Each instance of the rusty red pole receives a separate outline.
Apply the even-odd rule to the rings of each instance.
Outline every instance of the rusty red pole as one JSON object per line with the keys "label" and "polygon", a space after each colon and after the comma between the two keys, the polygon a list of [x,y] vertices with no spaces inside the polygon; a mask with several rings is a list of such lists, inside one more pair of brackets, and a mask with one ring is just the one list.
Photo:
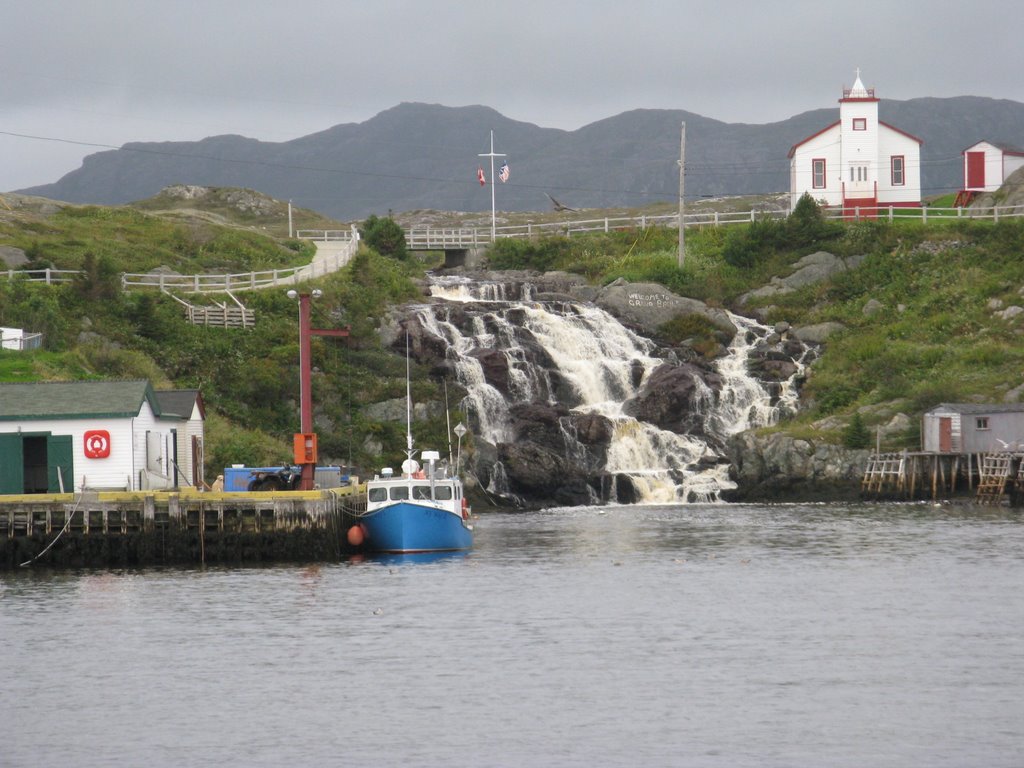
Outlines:
{"label": "rusty red pole", "polygon": [[311,380],[311,336],[310,319],[311,315],[309,294],[299,294],[299,357],[300,379],[300,431],[307,434],[312,432]]}
{"label": "rusty red pole", "polygon": [[[312,400],[311,389],[311,335],[310,320],[311,316],[310,299],[310,294],[302,292],[299,296],[299,348],[300,388],[300,432],[307,435],[313,432]],[[302,463],[300,490],[312,490],[315,483],[315,463]]]}
{"label": "rusty red pole", "polygon": [[[313,413],[311,387],[311,335],[339,337],[349,337],[349,329],[311,329],[311,298],[317,298],[323,294],[319,289],[315,289],[310,293],[298,293],[291,289],[287,295],[291,298],[299,300],[299,359],[300,381],[300,431],[303,436],[310,436],[313,432]],[[302,466],[300,490],[310,490],[314,489],[316,460],[312,462],[300,462]]]}

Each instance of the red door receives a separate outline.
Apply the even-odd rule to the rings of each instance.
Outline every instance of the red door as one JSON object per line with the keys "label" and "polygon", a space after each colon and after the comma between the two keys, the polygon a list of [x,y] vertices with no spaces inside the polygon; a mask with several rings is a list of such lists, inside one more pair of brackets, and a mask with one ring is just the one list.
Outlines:
{"label": "red door", "polygon": [[981,151],[966,152],[967,162],[967,170],[966,189],[982,189],[985,185],[985,153]]}
{"label": "red door", "polygon": [[952,417],[939,417],[939,452],[944,453],[952,453]]}

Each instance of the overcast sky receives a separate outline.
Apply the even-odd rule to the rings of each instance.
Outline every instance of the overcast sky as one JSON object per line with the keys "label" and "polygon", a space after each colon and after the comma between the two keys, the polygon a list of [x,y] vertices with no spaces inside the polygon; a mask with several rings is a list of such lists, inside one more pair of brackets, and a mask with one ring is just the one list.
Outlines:
{"label": "overcast sky", "polygon": [[[403,101],[492,107],[511,119],[570,130],[633,108],[681,109],[728,122],[768,123],[812,109],[834,106],[860,66],[864,83],[884,99],[978,95],[1024,102],[1024,4],[1017,0],[900,0],[814,1],[570,0],[365,0],[88,0],[0,0],[0,191],[53,182],[80,166],[83,156],[128,142],[190,140],[229,132],[267,141],[284,141],[344,123],[362,122]],[[486,151],[486,136],[472,152]]]}

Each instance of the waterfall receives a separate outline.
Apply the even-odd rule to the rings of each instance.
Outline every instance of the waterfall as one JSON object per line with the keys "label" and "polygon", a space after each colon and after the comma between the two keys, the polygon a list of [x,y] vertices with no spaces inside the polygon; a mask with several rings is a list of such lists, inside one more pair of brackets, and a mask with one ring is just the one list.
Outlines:
{"label": "waterfall", "polygon": [[[443,300],[416,307],[416,315],[425,332],[445,341],[458,382],[468,391],[462,406],[477,438],[496,446],[518,441],[515,413],[517,408],[536,404],[567,407],[571,416],[558,418],[559,457],[601,479],[601,488],[587,490],[593,503],[622,500],[623,482],[629,481],[629,500],[651,503],[718,501],[720,491],[733,487],[724,459],[712,445],[737,432],[773,423],[787,409],[796,407],[793,381],[785,382],[773,393],[747,372],[748,359],[758,340],[764,341],[771,329],[748,318],[729,315],[739,330],[725,354],[714,366],[724,385],[718,393],[695,377],[692,409],[702,415],[707,438],[669,431],[627,415],[622,406],[639,392],[652,372],[665,363],[654,343],[632,332],[603,310],[591,304],[560,299],[539,301],[529,282],[511,286],[498,282],[475,282],[462,278],[433,278],[430,294]],[[596,417],[611,425],[606,450],[598,451],[578,434],[573,419]],[[490,490],[510,496],[506,471],[499,460],[490,474]]]}

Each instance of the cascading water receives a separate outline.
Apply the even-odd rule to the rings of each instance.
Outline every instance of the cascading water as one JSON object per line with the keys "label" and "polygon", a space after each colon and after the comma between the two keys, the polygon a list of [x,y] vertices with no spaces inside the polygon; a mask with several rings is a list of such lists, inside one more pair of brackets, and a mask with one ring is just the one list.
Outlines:
{"label": "cascading water", "polygon": [[[513,444],[522,439],[517,426],[518,410],[532,405],[563,406],[569,410],[558,417],[559,449],[568,466],[585,468],[589,476],[603,478],[601,487],[588,486],[589,502],[620,501],[619,482],[628,477],[630,501],[657,503],[718,500],[720,491],[734,486],[718,447],[730,434],[774,422],[786,408],[795,408],[794,375],[773,394],[747,372],[748,359],[757,339],[765,339],[771,330],[745,317],[729,315],[739,332],[716,367],[723,386],[717,391],[695,378],[692,408],[703,416],[705,435],[679,434],[627,415],[623,406],[638,394],[651,373],[666,362],[653,342],[634,333],[595,305],[562,299],[537,301],[529,283],[512,287],[496,282],[475,282],[462,278],[434,278],[430,293],[441,301],[419,307],[416,314],[425,332],[444,341],[457,377],[468,393],[463,405],[477,438],[496,446]],[[610,426],[603,434],[607,447],[600,451],[579,434],[579,423],[593,425],[595,419]],[[489,474],[489,490],[511,497],[505,468],[498,461]],[[794,361],[797,374],[802,370],[802,361]]]}

